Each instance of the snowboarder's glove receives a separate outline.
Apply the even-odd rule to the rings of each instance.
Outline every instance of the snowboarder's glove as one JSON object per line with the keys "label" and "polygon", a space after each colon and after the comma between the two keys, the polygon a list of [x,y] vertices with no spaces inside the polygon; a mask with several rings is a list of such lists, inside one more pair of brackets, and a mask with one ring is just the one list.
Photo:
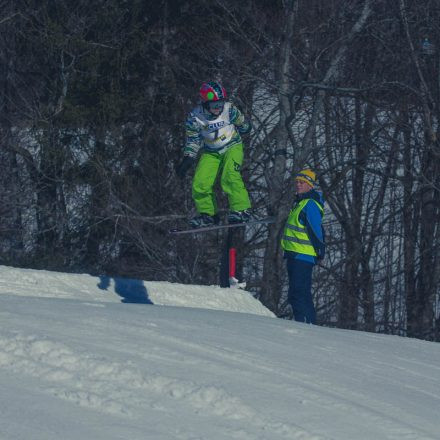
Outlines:
{"label": "snowboarder's glove", "polygon": [[185,176],[188,171],[192,166],[195,160],[193,157],[189,156],[184,156],[183,160],[180,163],[176,168],[176,172],[177,176],[181,179],[184,179]]}

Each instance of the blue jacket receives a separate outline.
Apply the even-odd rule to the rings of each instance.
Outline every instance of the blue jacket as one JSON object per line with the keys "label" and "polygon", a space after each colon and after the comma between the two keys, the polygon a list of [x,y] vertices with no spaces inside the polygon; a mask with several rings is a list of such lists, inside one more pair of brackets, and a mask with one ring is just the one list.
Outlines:
{"label": "blue jacket", "polygon": [[[325,253],[325,240],[324,231],[322,227],[322,214],[316,203],[309,200],[301,212],[299,219],[301,223],[306,226],[307,232],[316,252],[318,257],[293,252],[285,251],[284,257],[301,260],[314,264],[319,260],[323,258]],[[311,191],[298,195],[297,196],[294,203],[297,203],[304,199],[312,199],[318,203],[324,208],[324,200],[321,193],[313,189]]]}

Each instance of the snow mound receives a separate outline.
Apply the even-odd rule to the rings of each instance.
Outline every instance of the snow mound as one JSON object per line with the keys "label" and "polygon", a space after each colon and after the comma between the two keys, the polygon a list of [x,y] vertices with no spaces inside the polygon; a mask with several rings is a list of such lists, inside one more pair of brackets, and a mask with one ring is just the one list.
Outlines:
{"label": "snow mound", "polygon": [[97,302],[118,302],[167,306],[189,307],[245,313],[274,317],[273,313],[266,308],[248,292],[238,288],[223,289],[217,286],[206,286],[188,285],[166,282],[153,282],[127,278],[103,276],[93,276],[86,274],[72,274],[40,270],[22,269],[0,266],[0,294],[53,298],[76,299]]}

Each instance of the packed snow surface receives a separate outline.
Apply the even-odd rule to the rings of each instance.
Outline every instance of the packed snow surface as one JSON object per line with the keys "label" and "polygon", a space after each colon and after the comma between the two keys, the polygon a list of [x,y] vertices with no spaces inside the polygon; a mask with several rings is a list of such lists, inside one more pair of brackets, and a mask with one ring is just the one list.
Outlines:
{"label": "packed snow surface", "polygon": [[277,319],[247,292],[240,290],[50,272],[0,267],[0,440],[129,440],[264,440],[355,440],[360,439],[403,440],[440,438],[440,344],[412,339],[313,326]]}

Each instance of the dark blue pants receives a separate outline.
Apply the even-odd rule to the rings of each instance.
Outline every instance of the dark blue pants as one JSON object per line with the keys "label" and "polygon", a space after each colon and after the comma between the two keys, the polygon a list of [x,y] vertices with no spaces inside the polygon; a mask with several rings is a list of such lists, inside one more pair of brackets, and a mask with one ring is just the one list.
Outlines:
{"label": "dark blue pants", "polygon": [[316,314],[311,293],[312,276],[313,264],[311,263],[296,259],[290,258],[286,259],[289,282],[288,300],[292,308],[295,321],[297,321],[314,324],[316,323]]}

